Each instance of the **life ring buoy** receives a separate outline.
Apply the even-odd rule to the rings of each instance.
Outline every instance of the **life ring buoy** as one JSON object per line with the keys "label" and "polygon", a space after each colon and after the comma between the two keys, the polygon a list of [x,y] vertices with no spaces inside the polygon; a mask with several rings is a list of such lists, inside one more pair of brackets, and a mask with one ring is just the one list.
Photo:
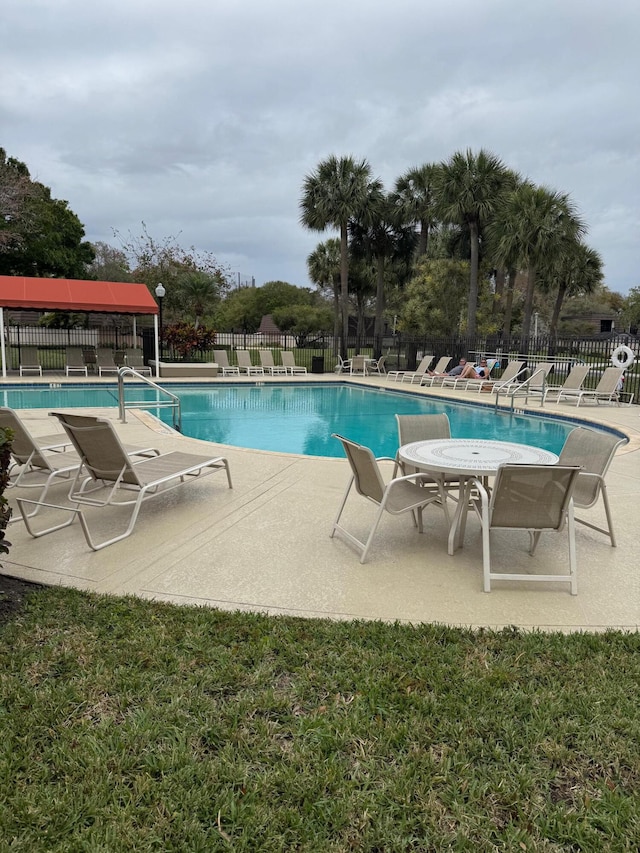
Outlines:
{"label": "life ring buoy", "polygon": [[[614,350],[611,355],[611,360],[615,367],[628,369],[634,363],[635,357],[633,350],[625,345],[621,345]],[[621,360],[620,356],[625,356],[624,360]]]}

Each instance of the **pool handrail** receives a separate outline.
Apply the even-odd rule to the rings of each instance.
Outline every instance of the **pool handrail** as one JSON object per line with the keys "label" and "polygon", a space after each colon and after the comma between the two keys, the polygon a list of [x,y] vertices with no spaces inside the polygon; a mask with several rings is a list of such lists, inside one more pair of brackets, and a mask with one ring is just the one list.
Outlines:
{"label": "pool handrail", "polygon": [[[181,433],[181,405],[180,398],[167,389],[161,386],[149,378],[141,374],[131,367],[124,366],[118,369],[118,396],[119,418],[122,423],[126,423],[126,409],[133,408],[151,409],[156,408],[172,408],[173,428]],[[146,400],[125,402],[124,378],[130,376],[145,383],[155,389],[167,395],[170,399],[151,401]]]}

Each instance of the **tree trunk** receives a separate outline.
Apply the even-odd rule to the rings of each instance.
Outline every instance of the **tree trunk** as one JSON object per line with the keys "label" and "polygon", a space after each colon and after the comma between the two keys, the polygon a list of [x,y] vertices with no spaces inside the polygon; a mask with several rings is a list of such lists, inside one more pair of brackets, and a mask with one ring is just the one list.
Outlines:
{"label": "tree trunk", "polygon": [[522,329],[522,336],[523,340],[529,339],[530,334],[531,321],[533,310],[533,301],[536,278],[536,271],[535,266],[531,264],[527,272],[527,285],[524,305]]}
{"label": "tree trunk", "polygon": [[417,257],[420,258],[427,254],[429,237],[429,222],[422,220],[420,223],[420,231],[417,250]]}
{"label": "tree trunk", "polygon": [[342,321],[342,331],[340,349],[343,360],[347,358],[347,352],[349,321],[348,280],[349,257],[348,252],[347,227],[346,221],[341,224],[341,299]]}
{"label": "tree trunk", "polygon": [[476,334],[476,318],[478,295],[479,242],[478,222],[469,222],[471,248],[470,253],[470,280],[468,300],[467,323],[467,337],[474,338]]}
{"label": "tree trunk", "polygon": [[563,303],[567,288],[566,282],[561,282],[559,285],[551,320],[550,325],[549,333],[551,340],[555,341],[557,334],[557,329],[561,308]]}
{"label": "tree trunk", "polygon": [[373,356],[377,359],[381,357],[382,353],[383,321],[383,317],[385,304],[384,281],[384,274],[385,260],[383,256],[379,256],[376,260],[376,300],[374,330],[374,345]]}
{"label": "tree trunk", "polygon": [[505,304],[504,309],[503,324],[502,326],[504,339],[507,346],[509,345],[511,336],[511,330],[513,307],[513,300],[516,274],[516,270],[510,270],[508,273],[508,283],[507,281],[504,300]]}

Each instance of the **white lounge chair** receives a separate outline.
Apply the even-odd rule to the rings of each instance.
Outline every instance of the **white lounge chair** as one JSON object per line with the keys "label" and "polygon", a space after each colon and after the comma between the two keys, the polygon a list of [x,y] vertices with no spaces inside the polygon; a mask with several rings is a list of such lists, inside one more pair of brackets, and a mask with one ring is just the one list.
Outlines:
{"label": "white lounge chair", "polygon": [[493,386],[492,390],[495,391],[507,389],[511,385],[516,385],[521,383],[526,376],[524,365],[525,361],[510,361],[499,379],[495,380],[483,380],[493,382]]}
{"label": "white lounge chair", "polygon": [[[484,591],[490,593],[492,580],[504,580],[526,582],[569,582],[572,596],[577,594],[577,573],[574,512],[572,496],[580,471],[580,467],[507,464],[499,468],[490,496],[481,480],[474,478],[467,483],[458,538],[460,544],[464,536],[466,516],[470,505],[481,520],[482,534]],[[490,537],[491,531],[499,529],[516,530],[528,530],[530,537],[529,555],[534,555],[542,531],[561,531],[566,524],[568,533],[569,571],[564,574],[539,574],[527,571],[522,573],[495,571],[491,566]]]}
{"label": "white lounge chair", "polygon": [[288,373],[292,375],[297,374],[307,374],[307,369],[305,366],[297,365],[295,362],[294,352],[290,351],[283,351],[280,352],[282,363]]}
{"label": "white lounge chair", "polygon": [[[440,493],[438,487],[429,484],[429,478],[419,474],[415,474],[392,479],[389,483],[385,484],[376,459],[370,449],[336,434],[332,435],[341,442],[351,468],[352,474],[331,531],[330,538],[337,534],[356,548],[360,555],[360,562],[365,563],[374,535],[384,512],[396,515],[411,512],[420,533],[422,533],[422,510],[427,504],[440,500]],[[378,510],[365,543],[339,524],[351,487],[355,486],[356,492],[378,506]],[[424,481],[426,485],[419,485]]]}
{"label": "white lounge chair", "polygon": [[[230,489],[232,485],[227,459],[219,456],[204,456],[180,452],[172,452],[134,462],[120,441],[110,421],[95,417],[65,413],[51,413],[59,419],[72,442],[82,463],[76,474],[69,493],[69,499],[73,506],[64,507],[47,504],[40,500],[37,505],[65,511],[71,516],[68,520],[37,532],[33,530],[24,506],[35,502],[18,499],[18,504],[29,533],[36,538],[68,526],[79,516],[85,538],[90,548],[96,551],[122,540],[132,533],[141,507],[144,501],[195,479],[225,469]],[[94,542],[82,507],[132,507],[125,531],[99,543]]]}
{"label": "white lounge chair", "polygon": [[259,350],[260,361],[265,373],[271,375],[286,375],[287,371],[285,365],[275,365],[271,350]]}
{"label": "white lounge chair", "polygon": [[420,384],[430,386],[442,379],[451,360],[451,356],[441,356],[432,371],[426,371],[424,375],[421,378]]}
{"label": "white lounge chair", "polygon": [[496,403],[502,394],[509,398],[525,398],[526,403],[529,397],[539,398],[543,404],[547,393],[547,377],[550,372],[554,368],[554,364],[550,362],[541,362],[530,369],[530,376],[524,379],[519,383],[510,383],[506,386],[502,385],[498,388],[493,389],[496,396]]}
{"label": "white lounge chair", "polygon": [[98,348],[96,352],[96,364],[98,368],[99,376],[101,376],[105,373],[118,373],[119,368],[115,361],[113,349],[107,348]]}
{"label": "white lounge chair", "polygon": [[387,376],[387,380],[396,382],[399,381],[403,382],[406,378],[413,383],[414,379],[418,377],[421,379],[427,372],[427,370],[433,358],[432,354],[425,354],[422,358],[418,366],[415,371],[401,370],[388,371]]}
{"label": "white lounge chair", "polygon": [[234,375],[239,375],[241,370],[236,366],[230,366],[228,358],[228,354],[226,350],[214,350],[214,358],[223,376]]}
{"label": "white lounge chair", "polygon": [[65,351],[65,373],[67,377],[74,373],[78,373],[87,376],[88,372],[87,366],[84,361],[83,352],[80,347],[67,347]]}
{"label": "white lounge chair", "polygon": [[581,390],[586,377],[590,370],[590,365],[575,365],[570,371],[564,382],[561,386],[547,386],[545,401],[554,402],[558,402],[562,394],[566,391],[568,396],[575,394]]}
{"label": "white lounge chair", "polygon": [[[625,368],[610,367],[605,369],[595,389],[581,389],[577,391],[563,390],[558,396],[558,402],[566,400],[576,400],[576,408],[584,401],[593,401],[597,404],[608,402],[609,403],[618,403],[620,400],[620,385]],[[633,399],[631,394],[630,405]]]}
{"label": "white lounge chair", "polygon": [[[56,434],[34,438],[26,426],[13,409],[0,407],[0,427],[14,431],[11,450],[12,463],[9,472],[10,478],[8,486],[12,488],[38,488],[40,492],[33,515],[37,512],[37,504],[43,502],[51,485],[61,479],[69,480],[80,469],[81,459],[77,453],[66,450],[74,446],[65,430]],[[158,450],[151,447],[124,447],[125,453],[135,456],[149,456],[158,454]]]}
{"label": "white lounge chair", "polygon": [[251,361],[251,357],[248,350],[236,350],[236,357],[238,362],[238,366],[241,373],[245,373],[249,376],[252,375],[264,375],[264,370],[262,366],[254,366]]}
{"label": "white lounge chair", "polygon": [[37,347],[25,346],[20,348],[20,356],[19,373],[21,377],[27,373],[36,373],[42,377],[42,368]]}
{"label": "white lounge chair", "polygon": [[127,348],[124,352],[126,365],[142,375],[152,376],[152,370],[150,366],[144,364],[143,354],[141,350],[134,348]]}

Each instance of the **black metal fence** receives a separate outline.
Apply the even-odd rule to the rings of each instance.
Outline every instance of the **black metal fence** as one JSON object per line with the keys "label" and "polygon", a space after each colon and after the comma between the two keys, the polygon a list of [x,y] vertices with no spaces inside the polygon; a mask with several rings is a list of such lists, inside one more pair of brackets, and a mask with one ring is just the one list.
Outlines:
{"label": "black metal fence", "polygon": [[[550,378],[558,385],[574,363],[588,364],[592,367],[585,387],[594,387],[603,370],[612,364],[612,358],[621,346],[635,354],[635,363],[625,371],[624,393],[633,395],[635,404],[640,403],[640,339],[625,335],[606,338],[555,338],[541,337],[507,341],[494,337],[429,336],[413,337],[397,334],[377,341],[373,338],[353,337],[347,341],[347,355],[373,355],[380,351],[384,357],[387,370],[412,370],[426,353],[433,356],[433,363],[442,356],[451,356],[453,366],[462,357],[477,361],[481,356],[497,358],[495,376],[499,377],[511,359],[523,360],[530,368],[542,361],[552,361],[555,366]],[[88,350],[104,347],[112,348],[117,355],[129,347],[144,350],[146,359],[152,356],[152,328],[124,330],[108,326],[89,329],[48,329],[36,326],[8,326],[5,330],[5,344],[8,369],[17,371],[21,362],[21,353],[25,347],[36,347],[43,370],[64,372],[66,348],[73,346]],[[235,350],[248,349],[254,364],[260,365],[259,350],[268,349],[273,352],[275,363],[279,363],[278,350],[294,350],[296,363],[311,372],[332,372],[338,363],[339,341],[335,340],[332,333],[319,334],[301,344],[294,336],[281,334],[217,333],[215,349],[227,349],[231,365],[236,363]],[[214,361],[213,349],[205,352],[193,351],[186,360],[199,361]],[[164,345],[162,359],[168,361],[182,361],[183,356]]]}

